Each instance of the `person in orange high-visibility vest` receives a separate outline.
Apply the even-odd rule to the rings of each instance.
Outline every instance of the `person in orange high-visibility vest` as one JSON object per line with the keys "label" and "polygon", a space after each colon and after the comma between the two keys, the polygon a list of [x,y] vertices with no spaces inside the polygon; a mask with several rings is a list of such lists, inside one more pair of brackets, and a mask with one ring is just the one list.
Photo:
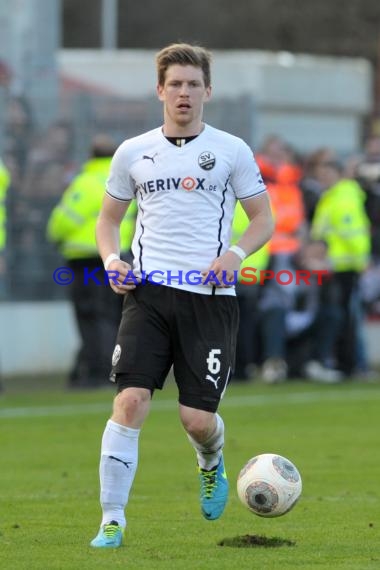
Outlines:
{"label": "person in orange high-visibility vest", "polygon": [[298,166],[289,164],[284,164],[277,170],[275,182],[269,182],[267,186],[271,201],[273,211],[275,215],[275,229],[272,237],[269,243],[269,250],[271,255],[293,254],[300,250],[305,227],[305,214],[302,193],[299,186],[299,182],[301,177],[301,171]]}
{"label": "person in orange high-visibility vest", "polygon": [[[278,151],[272,161],[265,156],[259,157],[258,162],[269,192],[275,223],[275,229],[271,239],[268,243],[270,258],[267,268],[277,274],[282,271],[294,272],[294,256],[300,251],[306,232],[305,213],[302,193],[299,186],[302,172],[299,166],[290,162],[285,149],[282,154]],[[280,284],[277,280],[267,280],[261,289],[259,306],[261,315],[261,340],[262,359],[261,378],[268,383],[283,382],[287,376],[286,347],[286,316],[292,305],[295,290],[292,285],[286,286]]]}

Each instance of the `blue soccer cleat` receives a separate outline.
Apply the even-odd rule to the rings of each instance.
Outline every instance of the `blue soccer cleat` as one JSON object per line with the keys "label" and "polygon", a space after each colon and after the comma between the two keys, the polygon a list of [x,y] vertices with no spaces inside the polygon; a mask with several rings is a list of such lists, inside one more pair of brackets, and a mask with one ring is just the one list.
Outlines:
{"label": "blue soccer cleat", "polygon": [[202,469],[198,466],[201,487],[200,490],[200,498],[202,514],[208,520],[216,520],[221,516],[225,508],[228,498],[229,486],[227,476],[224,465],[223,456],[222,456],[219,463],[214,469],[208,470]]}
{"label": "blue soccer cleat", "polygon": [[92,547],[103,548],[117,548],[121,546],[123,537],[123,528],[115,521],[111,521],[111,522],[102,526],[99,531],[97,536],[90,543]]}

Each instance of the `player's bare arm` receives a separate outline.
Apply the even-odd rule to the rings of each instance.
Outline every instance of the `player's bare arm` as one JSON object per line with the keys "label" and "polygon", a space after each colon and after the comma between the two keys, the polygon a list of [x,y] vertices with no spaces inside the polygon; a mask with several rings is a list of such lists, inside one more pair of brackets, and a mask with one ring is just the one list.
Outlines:
{"label": "player's bare arm", "polygon": [[245,200],[241,200],[241,204],[250,221],[249,225],[239,241],[236,245],[243,249],[247,256],[259,250],[272,236],[274,229],[274,222],[268,193],[263,193],[258,196]]}
{"label": "player's bare arm", "polygon": [[[96,229],[96,236],[99,253],[104,263],[111,254],[115,254],[119,255],[120,249],[120,243],[119,230],[121,222],[130,204],[130,201],[124,202],[116,200],[106,194],[103,203],[101,211],[98,218]],[[119,259],[113,259],[107,266],[107,271],[116,273],[113,277],[111,273],[109,282],[112,289],[119,294],[124,294],[136,286],[134,282],[127,283],[127,276],[131,274],[132,268],[128,263]]]}
{"label": "player's bare arm", "polygon": [[[274,224],[268,195],[265,193],[255,197],[240,202],[250,221],[249,226],[239,241],[236,245],[244,251],[247,256],[261,248],[271,237],[274,229]],[[234,282],[234,272],[239,270],[242,260],[235,252],[229,250],[221,256],[215,259],[207,270],[202,273],[206,278],[208,272],[213,271],[220,282],[220,287],[229,287],[224,283],[227,281]]]}

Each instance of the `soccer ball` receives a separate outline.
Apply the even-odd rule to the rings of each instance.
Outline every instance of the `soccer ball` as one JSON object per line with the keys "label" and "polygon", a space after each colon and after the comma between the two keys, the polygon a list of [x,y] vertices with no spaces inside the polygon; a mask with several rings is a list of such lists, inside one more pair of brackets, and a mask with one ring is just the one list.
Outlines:
{"label": "soccer ball", "polygon": [[299,472],[293,463],[285,457],[276,454],[266,453],[251,458],[242,469],[239,474],[237,481],[237,489],[238,495],[242,503],[252,512],[257,515],[264,517],[275,517],[283,515],[291,510],[301,495],[302,487],[302,480]]}

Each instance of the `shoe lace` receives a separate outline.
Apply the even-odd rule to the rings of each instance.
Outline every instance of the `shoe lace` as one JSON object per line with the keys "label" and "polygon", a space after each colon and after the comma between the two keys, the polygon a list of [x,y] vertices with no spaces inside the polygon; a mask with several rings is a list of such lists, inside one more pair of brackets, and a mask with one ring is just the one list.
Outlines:
{"label": "shoe lace", "polygon": [[216,481],[217,467],[209,471],[199,468],[199,470],[201,481],[201,494],[202,498],[206,498],[207,499],[212,498],[216,485]]}
{"label": "shoe lace", "polygon": [[104,535],[108,538],[112,538],[116,535],[120,528],[117,522],[113,521],[112,521],[108,524],[104,525],[103,530]]}

